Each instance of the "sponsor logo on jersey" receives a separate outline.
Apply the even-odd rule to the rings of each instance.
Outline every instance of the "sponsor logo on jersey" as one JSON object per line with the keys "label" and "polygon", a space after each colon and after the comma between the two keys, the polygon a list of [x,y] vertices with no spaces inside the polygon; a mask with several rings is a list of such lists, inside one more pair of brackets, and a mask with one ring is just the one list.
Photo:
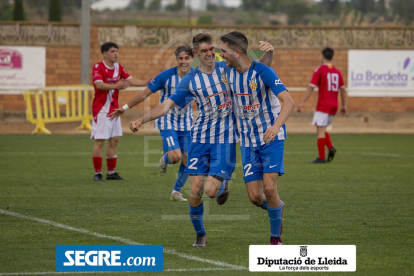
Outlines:
{"label": "sponsor logo on jersey", "polygon": [[275,80],[275,84],[276,86],[279,85],[283,85],[283,84],[280,79],[276,79],[278,80]]}
{"label": "sponsor logo on jersey", "polygon": [[251,89],[252,90],[256,90],[257,88],[257,84],[256,79],[251,79],[249,82],[249,86]]}

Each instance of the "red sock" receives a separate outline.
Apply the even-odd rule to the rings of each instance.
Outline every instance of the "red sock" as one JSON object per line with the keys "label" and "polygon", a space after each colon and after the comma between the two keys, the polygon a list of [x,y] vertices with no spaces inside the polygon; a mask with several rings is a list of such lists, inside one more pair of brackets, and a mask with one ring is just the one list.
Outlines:
{"label": "red sock", "polygon": [[329,151],[331,149],[333,145],[329,134],[326,132],[325,133],[326,145]]}
{"label": "red sock", "polygon": [[106,158],[107,162],[107,168],[108,172],[115,171],[115,169],[117,161],[117,156],[113,156],[115,157],[108,157]]}
{"label": "red sock", "polygon": [[102,157],[93,157],[93,163],[95,171],[95,173],[101,173],[102,169]]}
{"label": "red sock", "polygon": [[319,158],[321,159],[325,159],[325,146],[326,142],[325,140],[327,139],[323,138],[318,138],[318,142],[317,142],[319,154]]}

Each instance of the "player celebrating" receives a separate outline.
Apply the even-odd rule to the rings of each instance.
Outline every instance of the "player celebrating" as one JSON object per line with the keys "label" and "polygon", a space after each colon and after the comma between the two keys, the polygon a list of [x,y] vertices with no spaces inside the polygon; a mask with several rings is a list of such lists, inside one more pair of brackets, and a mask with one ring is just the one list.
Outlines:
{"label": "player celebrating", "polygon": [[[193,247],[205,247],[207,239],[206,232],[203,225],[203,206],[202,195],[204,191],[209,198],[216,198],[218,204],[222,206],[227,200],[229,195],[228,182],[235,167],[236,159],[236,151],[235,144],[238,140],[238,133],[235,116],[233,110],[233,103],[230,96],[230,87],[226,75],[227,68],[224,62],[215,63],[215,52],[212,35],[205,33],[201,33],[193,37],[193,52],[200,62],[200,66],[185,76],[177,87],[175,92],[170,98],[159,105],[148,114],[136,121],[130,123],[131,131],[136,132],[142,124],[165,115],[170,109],[177,105],[183,108],[195,98],[199,115],[192,130],[192,139],[188,153],[188,165],[186,170],[190,175],[191,184],[190,207],[190,217],[197,235]],[[261,58],[266,60],[273,54],[270,50]]]}
{"label": "player celebrating", "polygon": [[[184,108],[174,107],[165,116],[155,120],[154,127],[159,129],[163,142],[163,153],[165,153],[161,158],[159,165],[160,173],[165,174],[168,164],[174,164],[182,160],[179,170],[176,182],[170,197],[171,200],[182,201],[187,201],[180,192],[187,180],[189,175],[184,171],[187,164],[187,157],[188,145],[191,139],[190,130],[193,123],[193,111],[190,103]],[[121,108],[116,109],[113,113],[110,114],[112,120],[116,117],[121,116],[127,110],[135,106],[146,99],[150,95],[160,90],[160,103],[162,103],[170,97],[174,92],[178,84],[185,75],[193,70],[191,65],[194,60],[191,47],[187,45],[183,45],[176,49],[175,54],[178,66],[166,70],[161,73],[150,82],[145,90],[141,91],[125,105]]]}
{"label": "player celebrating", "polygon": [[101,45],[101,50],[104,60],[94,65],[92,71],[95,93],[92,105],[93,118],[91,139],[95,140],[93,151],[93,162],[95,170],[94,181],[103,181],[102,172],[102,153],[105,140],[108,140],[106,151],[107,167],[107,171],[106,180],[125,180],[115,171],[117,160],[116,150],[119,138],[122,134],[121,124],[120,120],[114,121],[110,121],[108,114],[114,111],[118,106],[118,100],[119,90],[125,89],[130,85],[139,86],[148,83],[142,80],[132,78],[118,62],[118,47],[116,43],[108,42]]}
{"label": "player celebrating", "polygon": [[[251,60],[247,53],[248,43],[246,36],[239,32],[232,32],[221,37],[221,55],[224,59],[227,66],[232,67],[228,73],[238,112],[241,134],[241,149],[244,178],[249,198],[252,203],[268,211],[271,231],[270,244],[275,245],[282,244],[280,236],[282,227],[281,223],[283,204],[277,191],[278,176],[284,174],[283,160],[284,150],[284,141],[286,137],[286,129],[284,124],[295,105],[287,90],[272,68]],[[282,108],[279,99],[283,104]]]}
{"label": "player celebrating", "polygon": [[[331,48],[327,47],[322,50],[322,65],[315,70],[311,81],[304,95],[302,100],[297,107],[297,111],[301,112],[303,106],[307,99],[309,98],[315,87],[319,88],[317,105],[312,124],[316,125],[318,140],[317,142],[319,157],[309,163],[324,163],[332,161],[337,151],[333,145],[330,136],[325,128],[331,124],[338,108],[338,91],[340,91],[342,105],[340,111],[342,116],[346,115],[346,92],[341,72],[333,66],[331,62],[335,51]],[[325,144],[329,151],[327,160],[325,160]]]}

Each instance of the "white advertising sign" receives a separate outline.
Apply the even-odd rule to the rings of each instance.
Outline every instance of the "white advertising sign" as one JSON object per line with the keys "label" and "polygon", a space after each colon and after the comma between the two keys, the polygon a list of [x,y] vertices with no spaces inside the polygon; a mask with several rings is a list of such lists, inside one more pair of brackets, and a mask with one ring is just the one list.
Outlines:
{"label": "white advertising sign", "polygon": [[348,95],[359,97],[414,97],[414,51],[404,50],[349,50],[348,55]]}
{"label": "white advertising sign", "polygon": [[33,47],[29,46],[25,47],[21,46],[6,46],[0,45],[0,94],[20,94],[25,90],[40,88],[45,86],[46,80],[46,51],[45,47]]}
{"label": "white advertising sign", "polygon": [[356,272],[356,245],[266,245],[250,245],[249,250],[249,271],[276,272],[323,272],[346,271]]}

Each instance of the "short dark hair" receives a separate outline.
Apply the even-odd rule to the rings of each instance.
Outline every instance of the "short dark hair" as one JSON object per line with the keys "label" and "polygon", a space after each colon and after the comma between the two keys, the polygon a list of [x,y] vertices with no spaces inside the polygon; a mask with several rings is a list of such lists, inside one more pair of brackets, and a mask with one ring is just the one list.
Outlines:
{"label": "short dark hair", "polygon": [[103,53],[108,51],[112,48],[116,48],[117,49],[119,48],[117,44],[112,42],[108,42],[104,43],[101,47],[101,51],[102,55]]}
{"label": "short dark hair", "polygon": [[192,48],[188,45],[184,45],[177,47],[177,48],[174,53],[176,57],[182,52],[184,52],[192,57],[194,57],[194,55],[192,51]]}
{"label": "short dark hair", "polygon": [[332,59],[334,55],[334,51],[333,49],[329,47],[325,47],[322,51],[322,53],[323,57],[327,60],[332,60]]}
{"label": "short dark hair", "polygon": [[220,38],[223,43],[227,43],[227,44],[231,49],[236,50],[240,50],[245,54],[247,54],[248,45],[248,41],[246,37],[243,33],[236,31],[234,31],[224,35]]}
{"label": "short dark hair", "polygon": [[207,33],[199,33],[193,37],[192,44],[193,44],[193,48],[197,48],[200,44],[205,43],[213,43],[213,38],[211,34]]}

